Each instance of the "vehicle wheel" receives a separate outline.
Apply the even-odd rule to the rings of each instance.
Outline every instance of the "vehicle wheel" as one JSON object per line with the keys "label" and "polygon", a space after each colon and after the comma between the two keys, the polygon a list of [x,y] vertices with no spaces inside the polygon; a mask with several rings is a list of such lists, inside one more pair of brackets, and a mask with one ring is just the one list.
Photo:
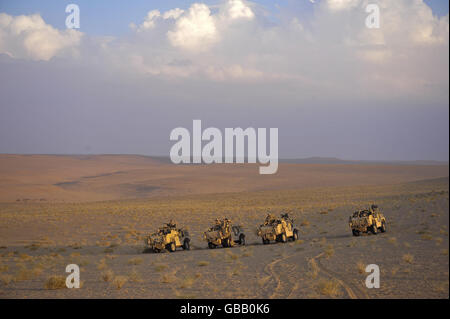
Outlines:
{"label": "vehicle wheel", "polygon": [[214,243],[208,242],[208,245],[209,249],[215,249],[216,247],[216,245],[212,244]]}
{"label": "vehicle wheel", "polygon": [[183,249],[186,250],[190,250],[190,239],[188,238],[186,238],[183,243]]}
{"label": "vehicle wheel", "polygon": [[166,246],[166,249],[170,252],[175,252],[176,248],[176,246],[174,242],[172,242]]}
{"label": "vehicle wheel", "polygon": [[241,245],[245,245],[245,235],[243,234],[242,233],[239,237],[239,244]]}
{"label": "vehicle wheel", "polygon": [[284,233],[282,234],[281,235],[281,242],[286,243],[287,242],[287,238],[285,233]]}
{"label": "vehicle wheel", "polygon": [[381,231],[382,233],[386,232],[386,227],[385,222],[382,222]]}
{"label": "vehicle wheel", "polygon": [[371,228],[371,230],[372,234],[376,235],[378,230],[376,226],[376,224],[373,224]]}
{"label": "vehicle wheel", "polygon": [[265,245],[269,243],[269,241],[264,238],[262,238],[262,242],[264,246]]}
{"label": "vehicle wheel", "polygon": [[352,230],[353,237],[354,236],[359,236],[360,234],[358,230]]}
{"label": "vehicle wheel", "polygon": [[226,248],[231,247],[231,238],[230,237],[226,238],[224,241],[223,239],[222,246]]}
{"label": "vehicle wheel", "polygon": [[293,240],[294,241],[298,240],[298,230],[296,229],[294,229],[293,234],[293,238],[292,236]]}

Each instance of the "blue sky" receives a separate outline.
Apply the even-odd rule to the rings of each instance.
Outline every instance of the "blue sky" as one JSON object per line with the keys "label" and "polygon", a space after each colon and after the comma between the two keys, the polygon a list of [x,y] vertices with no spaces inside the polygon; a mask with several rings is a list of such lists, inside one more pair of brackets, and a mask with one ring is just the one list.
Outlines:
{"label": "blue sky", "polygon": [[[40,13],[46,22],[60,29],[65,28],[65,19],[66,15],[65,10],[66,5],[70,3],[75,3],[79,5],[81,13],[81,31],[94,35],[121,35],[129,32],[129,26],[130,22],[140,23],[144,18],[147,12],[154,9],[165,11],[177,7],[183,9],[187,9],[193,2],[201,2],[210,5],[221,2],[218,0],[188,1],[184,0],[161,0],[155,1],[135,0],[131,2],[120,0],[79,0],[75,1],[31,0],[2,0],[0,3],[0,11],[13,15]],[[263,0],[253,1],[260,4],[275,15],[279,12],[280,9],[287,8],[291,11],[295,11],[300,16],[303,14],[307,15],[312,13],[314,4],[307,0],[283,0],[277,1]],[[448,14],[449,10],[449,0],[424,0],[432,8],[434,15],[441,16]]]}

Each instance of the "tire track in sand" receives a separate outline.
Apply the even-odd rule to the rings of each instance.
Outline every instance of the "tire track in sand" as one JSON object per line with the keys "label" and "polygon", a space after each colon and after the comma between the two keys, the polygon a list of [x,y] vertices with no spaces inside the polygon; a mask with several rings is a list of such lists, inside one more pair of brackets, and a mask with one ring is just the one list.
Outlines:
{"label": "tire track in sand", "polygon": [[[286,269],[283,269],[283,272],[277,272],[275,269],[276,266],[281,264],[291,258],[297,255],[297,252],[286,256],[278,258],[267,264],[264,268],[264,272],[268,274],[269,278],[268,282],[263,286],[269,299],[276,299],[289,298],[297,288],[295,284],[288,280],[283,281],[280,274],[288,277],[298,269],[293,265]],[[339,275],[335,272],[325,267],[320,261],[323,258],[324,254],[323,252],[312,258],[316,263],[320,272],[335,280],[343,287],[350,299],[370,299],[368,295],[365,291],[354,284],[346,281]]]}
{"label": "tire track in sand", "polygon": [[318,267],[320,272],[322,272],[333,279],[335,279],[345,290],[348,295],[351,299],[369,299],[369,297],[367,293],[366,292],[355,285],[351,283],[345,282],[338,274],[331,270],[330,270],[324,266],[320,263],[320,259],[323,258],[324,253],[323,252],[318,255],[312,258],[312,260],[315,260]]}
{"label": "tire track in sand", "polygon": [[[273,299],[286,298],[286,296],[290,295],[290,292],[284,296],[281,292],[281,287],[283,284],[283,280],[282,282],[281,277],[275,270],[274,272],[274,267],[278,264],[296,255],[296,253],[290,255],[276,259],[271,262],[264,267],[264,272],[266,272],[274,282],[274,285],[272,286],[269,279],[269,282],[265,284],[265,289],[272,292],[268,297],[269,299]],[[295,266],[289,270],[291,274],[294,269],[294,272],[296,268]]]}

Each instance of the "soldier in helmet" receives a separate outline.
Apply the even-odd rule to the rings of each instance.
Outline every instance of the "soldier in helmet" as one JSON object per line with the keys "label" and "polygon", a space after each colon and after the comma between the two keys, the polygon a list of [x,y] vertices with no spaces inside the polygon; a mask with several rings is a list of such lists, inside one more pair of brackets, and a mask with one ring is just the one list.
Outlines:
{"label": "soldier in helmet", "polygon": [[265,220],[264,225],[269,225],[275,222],[275,218],[276,220],[275,216],[270,213],[267,214],[269,215],[267,215]]}
{"label": "soldier in helmet", "polygon": [[224,220],[223,229],[226,233],[231,231],[231,220],[227,219],[229,218],[224,218]]}
{"label": "soldier in helmet", "polygon": [[222,220],[221,227],[222,225],[222,229],[226,229],[228,222],[228,220],[225,216]]}
{"label": "soldier in helmet", "polygon": [[176,228],[176,224],[173,220],[172,218],[167,225],[169,228],[174,229]]}

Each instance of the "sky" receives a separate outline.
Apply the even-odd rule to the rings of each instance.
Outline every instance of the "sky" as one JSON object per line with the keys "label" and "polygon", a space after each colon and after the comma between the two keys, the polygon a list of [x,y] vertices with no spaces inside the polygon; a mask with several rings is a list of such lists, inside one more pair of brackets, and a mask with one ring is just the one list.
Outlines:
{"label": "sky", "polygon": [[[170,130],[182,126],[192,131],[192,120],[201,119],[203,127],[264,127],[279,128],[279,152],[281,158],[301,158],[315,156],[370,160],[449,160],[449,26],[448,1],[396,0],[318,0],[246,1],[242,0],[204,1],[99,1],[1,1],[0,7],[0,153],[102,154],[106,153],[168,156],[173,142],[169,140]],[[380,6],[380,29],[370,29],[365,26],[366,5],[374,2]],[[80,29],[67,30],[65,6],[74,2],[80,7]]]}

